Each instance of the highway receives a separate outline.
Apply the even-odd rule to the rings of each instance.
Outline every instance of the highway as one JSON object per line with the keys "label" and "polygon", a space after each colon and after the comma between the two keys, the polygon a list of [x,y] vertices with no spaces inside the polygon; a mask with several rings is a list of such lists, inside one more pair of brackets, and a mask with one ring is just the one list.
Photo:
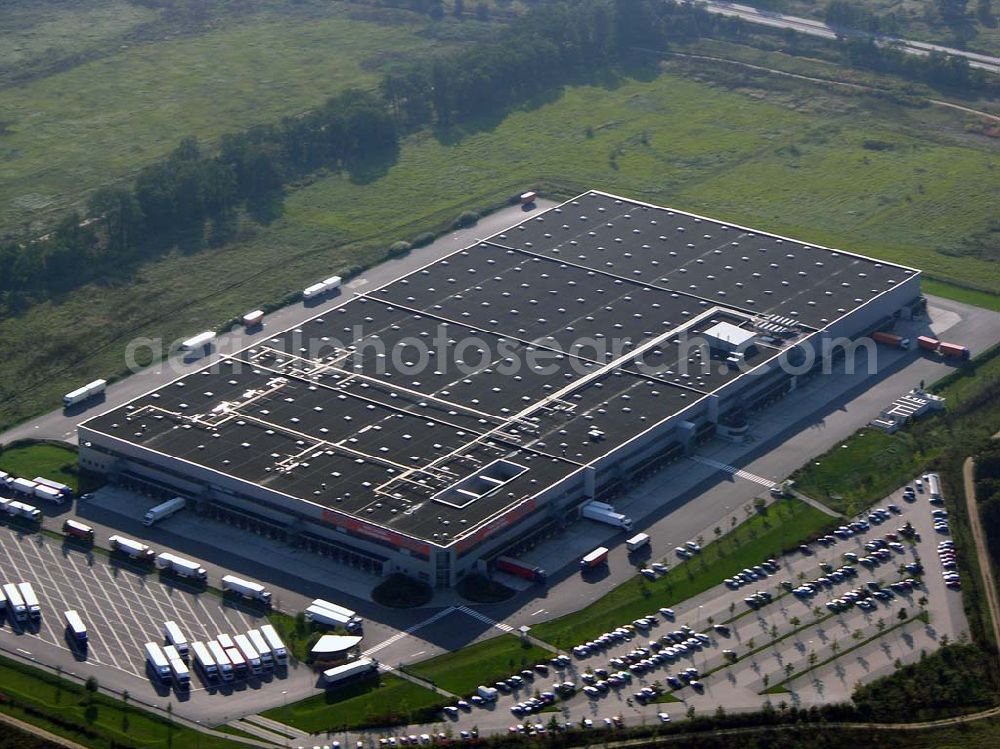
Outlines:
{"label": "highway", "polygon": [[[715,2],[709,1],[698,3],[709,12],[742,18],[748,22],[777,28],[790,29],[809,35],[830,39],[837,39],[838,31],[821,21],[757,9],[749,6],[733,3]],[[879,41],[898,44],[907,53],[919,55],[927,55],[935,51],[966,58],[972,67],[1000,74],[1000,58],[929,43],[884,36],[878,36]],[[841,30],[838,35],[868,35],[863,32]]]}

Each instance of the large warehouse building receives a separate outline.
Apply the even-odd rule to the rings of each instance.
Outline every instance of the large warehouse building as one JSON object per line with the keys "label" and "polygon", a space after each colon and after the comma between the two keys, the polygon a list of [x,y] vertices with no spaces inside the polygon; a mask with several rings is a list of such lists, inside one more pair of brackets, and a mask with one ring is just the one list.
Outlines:
{"label": "large warehouse building", "polygon": [[87,421],[79,427],[82,466],[157,495],[180,494],[197,510],[381,574],[402,571],[437,586],[448,586],[482,562],[574,520],[587,500],[611,498],[632,480],[690,452],[698,442],[723,430],[739,433],[742,410],[781,397],[816,366],[825,341],[864,335],[915,309],[920,300],[919,271],[597,192],[589,192],[375,290],[354,293],[325,306],[311,320]]}

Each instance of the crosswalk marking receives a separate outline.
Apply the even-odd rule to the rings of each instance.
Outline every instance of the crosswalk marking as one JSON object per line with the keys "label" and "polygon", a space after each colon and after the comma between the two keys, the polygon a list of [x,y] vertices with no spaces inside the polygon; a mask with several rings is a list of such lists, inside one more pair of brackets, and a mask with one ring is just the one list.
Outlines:
{"label": "crosswalk marking", "polygon": [[457,610],[493,627],[497,628],[505,632],[513,632],[515,628],[505,623],[496,621],[477,611],[466,606],[459,606]]}
{"label": "crosswalk marking", "polygon": [[766,487],[771,488],[775,486],[776,482],[728,464],[724,463],[700,456],[690,456],[692,461],[726,472],[736,477],[751,481]]}
{"label": "crosswalk marking", "polygon": [[383,641],[373,646],[362,652],[362,656],[368,657],[378,652],[411,634],[419,629],[429,625],[446,616],[451,614],[456,610],[456,606],[451,606],[438,612],[427,619],[417,623],[404,630],[400,631]]}

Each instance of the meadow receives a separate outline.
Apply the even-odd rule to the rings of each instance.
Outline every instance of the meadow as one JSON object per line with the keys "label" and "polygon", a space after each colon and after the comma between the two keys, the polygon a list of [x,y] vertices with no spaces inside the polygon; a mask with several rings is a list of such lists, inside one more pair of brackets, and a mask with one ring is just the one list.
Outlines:
{"label": "meadow", "polygon": [[1000,154],[994,141],[966,130],[968,115],[935,109],[907,107],[861,94],[841,95],[819,85],[752,74],[726,75],[727,86],[691,79],[667,64],[656,75],[567,88],[544,102],[449,133],[420,132],[406,140],[395,162],[361,178],[345,174],[319,175],[288,192],[281,217],[266,227],[245,224],[238,240],[218,249],[169,255],[102,285],[91,285],[0,322],[0,424],[8,424],[57,405],[59,396],[75,383],[121,371],[125,342],[138,334],[173,339],[192,331],[218,327],[246,309],[281,300],[313,278],[364,267],[383,258],[390,243],[448,223],[465,209],[496,205],[528,185],[565,197],[592,187],[920,267],[941,279],[1000,292],[1000,264],[960,251],[963,238],[987,231],[1000,195]]}
{"label": "meadow", "polygon": [[[303,112],[349,86],[376,86],[384,66],[447,44],[417,34],[427,22],[426,17],[392,14],[385,23],[352,19],[347,7],[334,3],[321,12],[312,5],[284,7],[282,16],[265,12],[234,18],[191,34],[163,34],[153,39],[128,40],[99,55],[95,50],[150,19],[129,3],[100,3],[97,20],[86,23],[78,40],[70,37],[70,27],[79,20],[71,8],[64,8],[51,19],[0,34],[0,68],[22,64],[48,46],[67,56],[77,50],[80,59],[22,83],[0,88],[0,228],[17,229],[31,221],[35,228],[79,205],[93,189],[128,176],[173,149],[181,138],[194,134],[206,145],[222,134]],[[101,24],[101,13],[116,19]]]}

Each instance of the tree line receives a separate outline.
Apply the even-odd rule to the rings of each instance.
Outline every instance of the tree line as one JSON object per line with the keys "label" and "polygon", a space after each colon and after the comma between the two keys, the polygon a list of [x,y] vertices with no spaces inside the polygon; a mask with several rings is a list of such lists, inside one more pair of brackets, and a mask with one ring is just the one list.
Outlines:
{"label": "tree line", "polygon": [[185,138],[169,156],[142,169],[131,184],[101,188],[88,200],[86,219],[76,211],[62,218],[48,234],[38,240],[0,243],[0,293],[11,301],[39,298],[69,290],[135,261],[145,259],[181,241],[200,246],[210,229],[209,238],[222,239],[241,209],[263,217],[289,180],[320,168],[338,170],[398,147],[398,128],[380,96],[369,91],[347,90],[307,114],[223,136],[214,152],[207,154],[194,137]]}
{"label": "tree line", "polygon": [[[273,216],[285,186],[293,179],[322,168],[336,171],[396,155],[401,134],[429,126],[444,128],[471,121],[483,113],[511,108],[558,86],[590,79],[632,55],[661,51],[674,41],[710,36],[740,39],[746,35],[746,23],[686,4],[651,0],[573,0],[536,6],[497,34],[495,41],[428,58],[385,75],[375,91],[346,90],[310,112],[221,137],[218,146],[208,153],[193,137],[185,138],[170,155],[142,169],[131,184],[101,188],[90,198],[85,215],[68,214],[42,239],[0,242],[0,305],[16,311],[25,302],[64,292],[177,245],[194,249],[228,240],[241,214],[263,221]],[[851,65],[907,75],[954,87],[974,87],[982,83],[981,71],[970,70],[966,59],[934,55],[922,59],[868,39],[852,38],[842,42],[846,60]]]}

